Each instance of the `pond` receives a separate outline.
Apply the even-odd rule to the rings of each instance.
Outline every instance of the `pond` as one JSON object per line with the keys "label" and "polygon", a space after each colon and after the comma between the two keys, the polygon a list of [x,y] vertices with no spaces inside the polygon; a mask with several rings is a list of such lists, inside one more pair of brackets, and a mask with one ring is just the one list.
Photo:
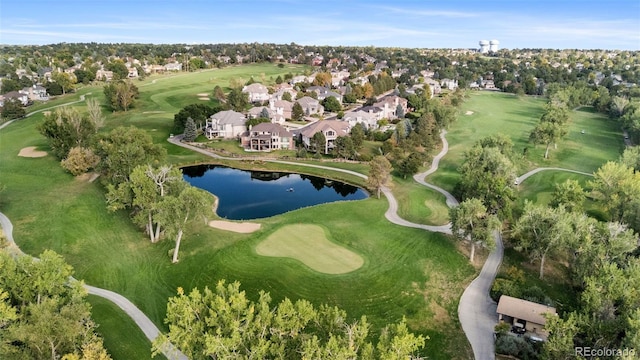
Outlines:
{"label": "pond", "polygon": [[210,192],[219,198],[217,213],[220,217],[233,220],[241,220],[263,218],[272,216],[304,207],[337,201],[366,199],[368,196],[367,192],[355,186],[341,182],[314,176],[283,172],[273,172],[241,170],[217,165],[200,165],[182,168],[185,180],[192,185]]}

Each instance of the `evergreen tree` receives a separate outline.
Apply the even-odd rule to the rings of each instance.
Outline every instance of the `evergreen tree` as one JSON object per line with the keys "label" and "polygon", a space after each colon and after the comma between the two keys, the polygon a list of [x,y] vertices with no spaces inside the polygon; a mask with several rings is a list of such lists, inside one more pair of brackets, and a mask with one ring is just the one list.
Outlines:
{"label": "evergreen tree", "polygon": [[191,142],[195,140],[197,136],[197,130],[195,122],[190,116],[186,121],[184,134],[183,139],[184,141]]}

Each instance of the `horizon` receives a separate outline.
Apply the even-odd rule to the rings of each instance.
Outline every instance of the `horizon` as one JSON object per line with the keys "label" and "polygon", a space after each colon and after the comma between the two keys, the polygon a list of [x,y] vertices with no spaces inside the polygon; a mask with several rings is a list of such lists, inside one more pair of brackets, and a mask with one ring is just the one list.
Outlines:
{"label": "horizon", "polygon": [[500,48],[521,49],[640,50],[640,2],[623,0],[604,2],[592,0],[579,2],[546,0],[514,3],[510,1],[492,0],[480,3],[470,0],[451,1],[444,4],[428,1],[403,0],[388,4],[380,0],[341,2],[329,0],[320,4],[303,2],[299,0],[221,0],[217,1],[189,0],[180,2],[140,0],[88,1],[71,0],[54,4],[45,0],[36,0],[31,3],[37,11],[26,12],[18,2],[2,2],[0,16],[0,43],[5,46],[26,45],[47,45],[63,43],[140,44],[182,44],[189,45],[262,43],[313,46],[377,47],[433,49],[477,49],[479,40],[500,40]]}

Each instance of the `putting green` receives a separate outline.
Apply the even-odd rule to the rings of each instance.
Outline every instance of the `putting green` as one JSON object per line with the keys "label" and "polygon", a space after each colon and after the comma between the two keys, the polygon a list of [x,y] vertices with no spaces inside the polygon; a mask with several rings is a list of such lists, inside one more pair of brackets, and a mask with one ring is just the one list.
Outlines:
{"label": "putting green", "polygon": [[260,255],[274,257],[292,258],[301,262],[315,271],[328,274],[341,274],[351,272],[361,267],[365,261],[361,256],[349,250],[330,241],[321,227],[316,225],[302,224],[286,225],[276,231],[256,246],[256,252]]}

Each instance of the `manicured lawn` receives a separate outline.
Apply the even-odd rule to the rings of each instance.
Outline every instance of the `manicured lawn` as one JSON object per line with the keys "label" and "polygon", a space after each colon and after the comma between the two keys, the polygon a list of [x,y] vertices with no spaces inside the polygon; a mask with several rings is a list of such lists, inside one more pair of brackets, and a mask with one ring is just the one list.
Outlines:
{"label": "manicured lawn", "polygon": [[[528,141],[529,134],[538,122],[544,110],[545,99],[536,97],[519,97],[506,93],[473,92],[463,105],[457,120],[448,131],[447,138],[450,146],[449,152],[440,164],[440,170],[428,179],[450,191],[451,191],[459,177],[456,170],[463,160],[463,153],[481,138],[498,133],[502,133],[510,137],[514,144],[514,151],[518,154],[523,154],[526,147],[527,153],[518,165],[520,174],[537,167],[562,167],[587,172],[592,172],[609,160],[616,159],[623,150],[623,140],[622,133],[617,123],[598,113],[588,106],[571,112],[571,121],[568,134],[558,145],[557,149],[550,149],[550,159],[543,159],[544,148],[541,144],[536,147]],[[472,115],[464,115],[469,111],[473,111]]]}
{"label": "manicured lawn", "polygon": [[405,179],[398,177],[393,177],[392,190],[394,195],[398,201],[399,206],[398,213],[402,218],[415,223],[434,225],[441,225],[446,224],[449,220],[448,213],[449,209],[446,204],[444,196],[439,193],[424,186],[414,181],[412,177]]}
{"label": "manicured lawn", "polygon": [[259,255],[272,257],[287,258],[299,261],[313,270],[326,274],[343,274],[358,270],[364,263],[364,259],[359,255],[342,246],[336,244],[327,238],[327,233],[331,232],[317,225],[303,224],[295,224],[279,228],[256,246],[255,250]]}
{"label": "manicured lawn", "polygon": [[[467,358],[469,348],[457,322],[458,297],[476,272],[449,239],[441,235],[394,225],[384,219],[387,201],[374,199],[328,204],[303,209],[259,221],[264,227],[253,234],[238,234],[215,229],[199,224],[186,234],[181,249],[181,261],[174,265],[170,263],[168,251],[174,246],[170,240],[151,245],[145,235],[132,225],[126,211],[111,213],[106,210],[104,190],[99,183],[82,182],[65,173],[52,156],[36,159],[16,157],[21,148],[32,145],[47,151],[46,140],[34,129],[43,116],[38,114],[11,125],[0,132],[0,182],[8,187],[2,194],[0,208],[14,223],[16,240],[26,253],[37,254],[46,248],[58,251],[75,269],[75,277],[93,285],[116,291],[131,300],[161,328],[166,330],[164,319],[167,299],[181,286],[187,291],[194,287],[214,286],[218,279],[239,280],[250,298],[257,298],[259,289],[269,291],[275,301],[288,297],[294,299],[305,298],[316,304],[326,303],[344,308],[353,319],[366,314],[376,334],[384,324],[406,317],[412,330],[429,336],[426,353],[431,359]],[[140,85],[141,101],[136,108],[127,113],[108,114],[105,131],[120,125],[135,125],[147,130],[157,142],[168,148],[170,163],[191,164],[211,159],[166,143],[166,138],[171,130],[174,113],[201,92],[211,91],[216,82],[194,83],[210,77],[222,79],[223,69],[209,72],[177,75],[169,79],[146,80]],[[255,247],[279,228],[298,224],[319,224],[329,231],[332,243],[352,250],[367,261],[356,271],[338,275],[322,274],[300,263],[256,254]],[[330,171],[299,166],[273,164],[262,161],[239,161],[232,165],[247,168],[275,168],[326,176]],[[127,331],[107,322],[111,311],[98,304],[96,319],[105,332]],[[333,163],[309,160],[311,164],[367,171],[367,164]],[[332,178],[362,185],[363,180],[355,176],[337,173]],[[238,67],[225,77],[239,76],[243,74]],[[260,66],[250,67],[244,72],[263,71]],[[94,89],[93,94],[99,98],[104,95]]]}
{"label": "manicured lawn", "polygon": [[[114,304],[107,300],[97,296],[90,295],[88,299],[92,307],[92,317],[95,322],[99,324],[98,332],[104,340],[105,347],[113,359],[151,359],[151,343],[140,329],[131,319],[127,314],[122,311]],[[154,358],[159,360],[166,359],[164,355],[160,354]]]}

